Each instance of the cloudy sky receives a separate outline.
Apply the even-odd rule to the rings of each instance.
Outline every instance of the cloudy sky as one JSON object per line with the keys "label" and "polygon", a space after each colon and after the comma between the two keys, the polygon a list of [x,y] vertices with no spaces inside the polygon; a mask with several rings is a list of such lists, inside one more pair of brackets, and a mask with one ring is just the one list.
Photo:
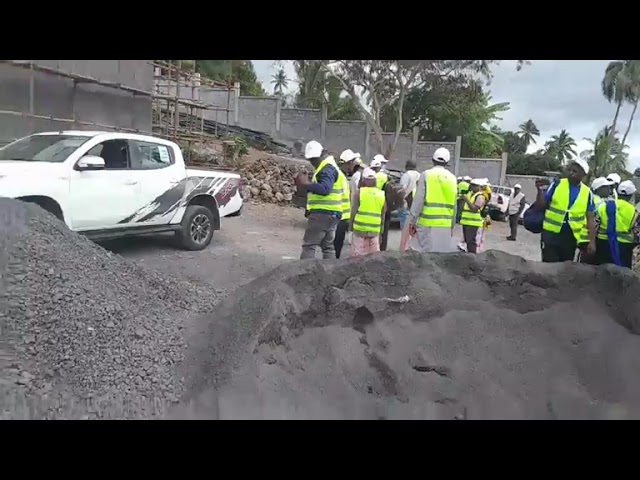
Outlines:
{"label": "cloudy sky", "polygon": [[[494,102],[510,102],[511,109],[504,114],[501,127],[508,130],[517,130],[518,125],[531,117],[541,131],[541,137],[537,144],[542,145],[552,135],[559,133],[561,129],[566,129],[578,143],[578,152],[587,149],[589,144],[583,138],[594,138],[598,131],[612,121],[615,108],[602,97],[600,83],[606,66],[610,60],[534,60],[520,71],[516,71],[515,61],[504,61],[494,69],[494,78],[489,88],[492,94]],[[635,121],[627,141],[630,146],[630,170],[640,166],[640,118]],[[272,92],[271,76],[275,71],[274,60],[253,60],[258,77],[267,91]],[[632,109],[628,107],[621,110],[619,130],[624,132]],[[285,66],[288,78],[296,78],[293,67],[288,61]],[[290,92],[298,89],[294,81],[289,86]]]}

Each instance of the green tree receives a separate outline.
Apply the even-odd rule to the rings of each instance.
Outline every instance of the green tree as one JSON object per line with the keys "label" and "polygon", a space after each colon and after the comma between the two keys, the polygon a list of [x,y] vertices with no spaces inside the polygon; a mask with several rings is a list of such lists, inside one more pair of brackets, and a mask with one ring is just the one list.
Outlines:
{"label": "green tree", "polygon": [[328,75],[318,60],[294,60],[293,62],[296,72],[299,87],[296,96],[296,105],[300,108],[311,108],[320,109],[324,104],[327,109],[328,120],[361,120],[362,117],[358,108],[351,97],[347,95],[339,81]]}
{"label": "green tree", "polygon": [[559,171],[563,168],[561,162],[556,158],[541,150],[531,154],[519,153],[508,155],[507,174],[526,175],[544,175],[544,172],[551,171]]}
{"label": "green tree", "polygon": [[611,173],[617,173],[621,175],[627,175],[626,169],[627,167],[628,155],[624,150],[628,147],[622,144],[616,136],[611,134],[612,126],[607,126],[600,131],[594,139],[584,138],[591,144],[591,148],[580,153],[580,157],[588,163],[590,171],[588,176],[591,178],[606,176]]}
{"label": "green tree", "polygon": [[213,80],[231,82],[240,82],[240,95],[251,96],[265,96],[266,93],[262,85],[257,78],[253,64],[250,60],[196,60],[196,70],[206,77]]}
{"label": "green tree", "polygon": [[564,128],[558,135],[553,135],[549,141],[545,143],[546,151],[549,155],[554,156],[563,165],[567,159],[574,158],[577,154],[576,149],[576,142],[568,133]]}
{"label": "green tree", "polygon": [[288,88],[288,84],[289,80],[283,68],[281,68],[275,73],[277,74],[272,75],[272,79],[271,83],[274,89],[274,93],[279,96],[283,95],[283,90]]}
{"label": "green tree", "polygon": [[518,133],[525,143],[525,150],[531,143],[536,144],[536,137],[540,136],[540,132],[538,128],[531,118],[525,122],[520,125]]}
{"label": "green tree", "polygon": [[506,132],[500,132],[504,140],[503,151],[510,155],[523,155],[526,153],[527,145],[526,141],[523,137],[520,132],[504,131]]}
{"label": "green tree", "polygon": [[[395,113],[394,136],[386,151],[387,156],[392,157],[401,132],[405,131],[404,110],[407,97],[413,89],[431,89],[439,83],[452,77],[462,79],[468,83],[478,82],[478,78],[490,79],[491,75],[491,66],[498,62],[489,60],[320,60],[322,67],[332,76],[339,80],[343,88],[353,99],[356,106],[373,131],[378,145],[378,150],[382,152],[384,146],[382,122],[382,112],[390,107]],[[487,132],[476,131],[475,135],[485,140],[491,137]],[[520,67],[524,61],[520,61],[517,66]]]}
{"label": "green tree", "polygon": [[627,99],[629,92],[629,88],[630,82],[628,76],[628,72],[626,68],[626,61],[612,61],[607,67],[603,78],[601,84],[603,96],[610,102],[616,103],[616,108],[610,131],[610,135],[615,135],[617,131],[617,124],[619,115],[623,102]]}

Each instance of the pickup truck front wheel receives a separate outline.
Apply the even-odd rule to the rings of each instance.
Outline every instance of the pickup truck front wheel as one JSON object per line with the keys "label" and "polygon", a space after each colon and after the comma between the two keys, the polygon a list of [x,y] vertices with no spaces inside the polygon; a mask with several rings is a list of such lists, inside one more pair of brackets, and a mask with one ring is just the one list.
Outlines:
{"label": "pickup truck front wheel", "polygon": [[199,205],[190,205],[186,210],[181,224],[181,228],[177,233],[178,238],[182,248],[192,251],[197,251],[205,249],[210,243],[212,238],[215,224],[214,213],[206,207]]}

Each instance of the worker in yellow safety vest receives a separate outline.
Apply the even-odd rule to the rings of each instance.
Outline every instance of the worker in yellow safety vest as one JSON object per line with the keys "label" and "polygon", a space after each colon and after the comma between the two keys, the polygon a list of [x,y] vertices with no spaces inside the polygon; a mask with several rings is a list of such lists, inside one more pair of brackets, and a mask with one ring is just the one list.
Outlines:
{"label": "worker in yellow safety vest", "polygon": [[380,190],[384,190],[384,186],[388,181],[388,177],[386,173],[382,172],[382,168],[388,161],[383,155],[377,154],[370,163],[369,167],[375,172],[376,178],[376,185]]}
{"label": "worker in yellow safety vest", "polygon": [[301,259],[315,258],[318,246],[322,251],[323,259],[335,258],[334,240],[337,227],[343,213],[343,182],[340,177],[340,171],[333,157],[327,153],[319,142],[314,140],[307,143],[305,150],[305,158],[309,160],[315,169],[311,182],[306,174],[300,174],[296,179],[296,187],[308,190],[307,204],[308,221],[303,240]]}
{"label": "worker in yellow safety vest", "polygon": [[361,185],[356,196],[355,194],[353,204],[352,203],[350,226],[353,231],[353,235],[351,247],[351,252],[352,256],[361,256],[380,251],[380,236],[383,226],[383,221],[385,210],[385,193],[376,186],[376,176],[374,170],[367,168],[362,172]]}
{"label": "worker in yellow safety vest", "polygon": [[597,212],[600,221],[597,233],[595,263],[599,265],[611,263],[628,268],[632,268],[633,250],[637,244],[634,230],[638,223],[638,214],[631,200],[636,191],[634,184],[630,181],[622,181],[617,190],[618,198],[600,203]]}
{"label": "worker in yellow safety vest", "polygon": [[341,254],[349,228],[349,222],[351,215],[351,199],[350,184],[347,175],[352,175],[359,166],[356,162],[358,156],[350,149],[346,149],[341,154],[339,158],[339,164],[340,168],[339,173],[340,177],[339,179],[343,202],[342,205],[342,217],[337,227],[334,241],[335,257],[340,258]]}
{"label": "worker in yellow safety vest", "polygon": [[410,249],[421,252],[450,252],[454,250],[452,235],[455,217],[457,189],[456,177],[446,168],[450,161],[450,152],[445,148],[438,148],[434,153],[432,159],[433,167],[424,171],[419,177],[408,220],[402,233],[401,244],[401,250]]}
{"label": "worker in yellow safety vest", "polygon": [[[537,211],[544,211],[541,238],[542,261],[549,263],[569,261],[574,261],[577,247],[581,250],[581,257],[585,255],[591,257],[595,254],[596,246],[595,215],[595,206],[591,190],[582,182],[589,171],[589,166],[582,158],[572,159],[567,169],[567,178],[559,179],[546,188],[541,184],[537,185],[538,189],[537,199],[534,206]],[[586,240],[583,232],[587,230]]]}
{"label": "worker in yellow safety vest", "polygon": [[473,179],[470,183],[470,189],[468,194],[460,196],[464,203],[461,216],[461,223],[463,230],[463,238],[468,253],[477,253],[478,247],[478,233],[480,229],[484,227],[485,219],[483,215],[483,210],[487,202],[487,195],[486,190],[487,184],[486,179]]}
{"label": "worker in yellow safety vest", "polygon": [[463,177],[458,177],[458,182],[457,186],[458,196],[459,199],[457,204],[457,208],[456,223],[458,224],[460,223],[460,219],[464,205],[464,201],[461,197],[469,192],[471,178],[467,176]]}

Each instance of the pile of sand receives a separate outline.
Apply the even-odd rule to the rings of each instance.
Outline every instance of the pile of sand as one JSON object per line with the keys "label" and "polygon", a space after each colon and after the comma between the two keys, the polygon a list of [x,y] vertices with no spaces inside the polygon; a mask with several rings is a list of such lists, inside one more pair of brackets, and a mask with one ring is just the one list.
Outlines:
{"label": "pile of sand", "polygon": [[578,264],[553,265],[530,262],[504,253],[491,251],[477,256],[458,254],[424,256],[395,254],[336,262],[297,262],[281,267],[238,290],[211,317],[202,320],[203,329],[187,357],[189,368],[187,400],[173,414],[178,417],[207,418],[472,419],[509,418],[640,418],[640,337],[633,334],[640,330],[640,277],[612,266],[594,267]]}

